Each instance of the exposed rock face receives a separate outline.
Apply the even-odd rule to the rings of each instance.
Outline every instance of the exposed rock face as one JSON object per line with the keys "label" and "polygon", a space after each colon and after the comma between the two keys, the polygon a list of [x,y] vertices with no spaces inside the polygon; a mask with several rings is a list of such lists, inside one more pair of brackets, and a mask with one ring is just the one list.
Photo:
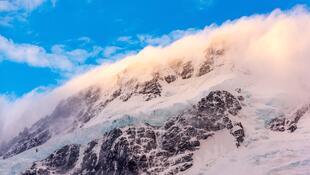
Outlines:
{"label": "exposed rock face", "polygon": [[[116,128],[107,133],[100,139],[92,141],[81,149],[79,145],[68,145],[57,151],[44,160],[35,163],[27,170],[22,174],[26,175],[57,174],[80,174],[91,175],[96,174],[100,175],[121,174],[125,175],[148,174],[176,174],[186,170],[193,165],[193,154],[200,146],[200,142],[209,138],[217,131],[227,129],[236,140],[237,147],[243,142],[244,136],[243,125],[239,122],[233,122],[231,118],[237,119],[236,116],[241,109],[239,101],[231,93],[224,91],[214,91],[200,101],[197,106],[169,120],[162,127],[157,127],[146,124],[139,126],[134,126],[123,128]],[[62,161],[58,157],[66,157]],[[77,161],[76,155],[78,156],[81,161]]]}
{"label": "exposed rock face", "polygon": [[148,101],[159,96],[161,96],[162,87],[159,82],[159,76],[157,73],[152,80],[144,82],[141,86],[140,84],[141,90],[140,89],[139,93],[144,95],[145,101]]}
{"label": "exposed rock face", "polygon": [[136,79],[132,79],[128,81],[127,81],[124,83],[120,83],[121,94],[120,95],[120,99],[124,102],[128,101],[137,91],[139,87],[139,85]]}
{"label": "exposed rock face", "polygon": [[168,75],[164,77],[164,78],[167,83],[171,83],[175,81],[177,79],[176,75]]}
{"label": "exposed rock face", "polygon": [[181,71],[180,75],[182,78],[183,79],[188,79],[192,77],[194,70],[194,68],[191,62],[190,61],[186,63],[183,65],[182,73]]}
{"label": "exposed rock face", "polygon": [[65,174],[71,169],[74,167],[79,157],[80,145],[66,145],[49,156],[43,161],[39,162],[33,164],[33,167],[40,166],[44,167],[49,167],[49,169],[41,169],[37,171],[33,169],[28,170],[23,174],[28,175],[34,175],[38,174],[38,175],[59,174]]}
{"label": "exposed rock face", "polygon": [[162,87],[160,83],[160,78],[158,73],[156,74],[154,74],[152,79],[144,82],[139,82],[136,80],[130,80],[126,82],[122,83],[120,83],[120,99],[124,102],[128,101],[132,96],[138,95],[142,95],[145,101],[148,101],[154,98],[162,96],[161,95]]}
{"label": "exposed rock face", "polygon": [[208,48],[206,51],[205,60],[200,66],[197,76],[201,76],[206,74],[212,71],[214,68],[215,59],[216,59],[224,54],[224,50],[222,49]]}
{"label": "exposed rock face", "polygon": [[291,132],[294,132],[297,128],[298,121],[299,121],[301,117],[303,117],[305,113],[309,111],[310,107],[310,105],[307,104],[298,109],[293,115],[288,117],[282,116],[273,119],[267,124],[267,128],[268,128],[273,131],[278,131],[283,132],[287,130]]}

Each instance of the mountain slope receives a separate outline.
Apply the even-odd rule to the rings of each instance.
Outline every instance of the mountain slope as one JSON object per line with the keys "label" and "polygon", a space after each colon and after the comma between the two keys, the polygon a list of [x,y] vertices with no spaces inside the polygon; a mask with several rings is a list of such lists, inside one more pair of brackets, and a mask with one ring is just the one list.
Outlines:
{"label": "mountain slope", "polygon": [[310,32],[309,12],[295,10],[291,12],[276,11],[269,15],[260,15],[229,22],[220,27],[212,26],[196,34],[188,36],[166,47],[147,47],[138,54],[119,61],[111,65],[101,67],[71,81],[54,92],[60,101],[56,101],[50,112],[46,112],[40,119],[16,136],[0,146],[0,174],[144,174],[273,174],[309,174],[309,126],[309,91],[310,85],[308,80],[309,48],[310,40],[299,32],[300,26]]}
{"label": "mountain slope", "polygon": [[161,127],[156,127],[149,125],[144,125],[137,127],[133,126],[128,128],[114,129],[106,134],[101,139],[90,142],[87,146],[75,145],[67,145],[49,156],[48,158],[42,161],[34,163],[31,168],[24,173],[25,175],[62,173],[65,174],[140,174],[144,173],[151,174],[157,174],[161,173],[170,174],[175,174],[186,170],[192,166],[192,160],[193,152],[199,149],[201,140],[206,140],[220,130],[227,129],[235,139],[236,145],[240,146],[244,139],[244,131],[241,122],[232,122],[231,118],[236,118],[239,111],[242,107],[236,97],[225,91],[213,91],[205,98],[198,102],[197,107],[169,120]]}

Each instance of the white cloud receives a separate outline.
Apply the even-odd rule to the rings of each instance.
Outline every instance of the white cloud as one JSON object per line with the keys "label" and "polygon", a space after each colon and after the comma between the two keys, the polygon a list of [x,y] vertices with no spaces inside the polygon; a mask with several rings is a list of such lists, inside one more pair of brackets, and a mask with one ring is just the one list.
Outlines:
{"label": "white cloud", "polygon": [[28,65],[40,67],[48,67],[63,70],[67,70],[71,69],[73,66],[72,60],[71,62],[70,59],[65,56],[55,53],[48,53],[45,49],[41,47],[36,45],[26,44],[17,44],[10,40],[0,35],[0,59],[10,60],[11,61],[23,63],[27,63]]}
{"label": "white cloud", "polygon": [[0,17],[0,25],[2,26],[6,26],[7,27],[11,26],[11,22],[13,19],[14,18],[10,16],[6,16],[4,17]]}
{"label": "white cloud", "polygon": [[100,48],[94,47],[92,51],[88,51],[84,49],[82,49],[66,50],[66,46],[64,45],[53,45],[51,49],[52,53],[58,55],[65,57],[70,60],[70,61],[74,63],[78,63],[80,64],[85,62],[88,58],[97,56],[101,51],[102,50],[97,50]]}
{"label": "white cloud", "polygon": [[176,30],[164,35],[160,36],[155,36],[147,34],[143,34],[137,35],[137,37],[140,43],[143,44],[155,46],[165,46],[185,36],[193,34],[200,31],[192,28],[189,29],[185,30]]}
{"label": "white cloud", "polygon": [[116,52],[122,48],[115,46],[107,46],[109,47],[105,47],[103,51],[103,56],[108,58],[109,57],[116,53]]}
{"label": "white cloud", "polygon": [[0,0],[0,14],[1,12],[0,21],[0,25],[4,26],[8,26],[11,27],[14,20],[21,21],[26,21],[27,18],[30,13],[41,6],[46,2],[50,2],[51,3],[53,7],[55,7],[57,0]]}
{"label": "white cloud", "polygon": [[23,10],[28,11],[28,12],[33,10],[35,9],[44,3],[47,0],[3,0],[1,1],[0,2],[0,13],[1,11],[4,12],[16,11]]}
{"label": "white cloud", "polygon": [[198,3],[197,4],[198,9],[202,10],[207,8],[213,5],[215,2],[214,0],[194,0]]}
{"label": "white cloud", "polygon": [[102,58],[97,59],[96,62],[100,64],[108,64],[106,63],[110,64],[115,62],[126,57],[132,56],[138,53],[138,51],[134,50],[128,50],[126,51],[116,52],[116,50],[113,54],[109,54],[109,56]]}
{"label": "white cloud", "polygon": [[15,7],[11,2],[7,1],[0,1],[0,12],[11,11],[15,9]]}
{"label": "white cloud", "polygon": [[148,45],[155,46],[165,46],[185,36],[193,34],[198,32],[201,30],[197,30],[193,28],[188,28],[190,29],[182,30],[175,30],[167,34],[161,35],[162,36],[147,34],[139,34],[135,36],[124,36],[118,37],[116,41],[130,45],[139,45],[144,47]]}
{"label": "white cloud", "polygon": [[84,36],[79,38],[78,37],[78,41],[80,41],[84,43],[85,44],[90,43],[92,41],[91,38],[87,37],[88,36]]}
{"label": "white cloud", "polygon": [[56,45],[52,46],[50,53],[42,47],[35,45],[31,44],[27,44],[21,43],[23,44],[16,43],[11,40],[0,35],[0,60],[7,60],[20,63],[25,63],[31,66],[38,67],[46,67],[66,72],[75,71],[79,65],[84,63],[87,59],[98,56],[102,54],[102,52],[112,54],[113,51],[116,51],[116,47],[109,47],[105,49],[99,46],[95,46],[90,50],[81,49],[79,48],[71,50],[66,49],[66,45]]}
{"label": "white cloud", "polygon": [[122,37],[118,37],[117,40],[119,42],[127,43],[128,44],[133,44],[137,42],[132,38],[134,37],[130,36],[120,36]]}
{"label": "white cloud", "polygon": [[[0,133],[1,133],[5,133],[3,132],[5,131],[2,131],[4,127],[4,122],[7,121],[5,117],[4,112],[6,111],[8,102],[7,101],[6,97],[4,96],[0,96]],[[0,144],[1,143],[1,139],[0,139]],[[1,134],[0,135],[0,137],[1,138]]]}

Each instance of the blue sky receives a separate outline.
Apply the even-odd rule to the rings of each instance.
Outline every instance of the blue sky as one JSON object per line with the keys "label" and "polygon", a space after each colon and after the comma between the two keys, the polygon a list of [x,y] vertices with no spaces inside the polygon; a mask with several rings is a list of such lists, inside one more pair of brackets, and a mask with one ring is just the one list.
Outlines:
{"label": "blue sky", "polygon": [[267,13],[277,8],[284,10],[289,9],[298,4],[310,5],[310,0],[109,0],[0,0],[0,94],[20,96],[38,87],[54,87],[62,83],[71,77],[79,74],[103,62],[116,60],[126,55],[134,54],[142,48],[148,45],[164,45],[169,43],[185,34],[204,27],[213,23],[220,24],[227,20],[231,20],[259,13]]}

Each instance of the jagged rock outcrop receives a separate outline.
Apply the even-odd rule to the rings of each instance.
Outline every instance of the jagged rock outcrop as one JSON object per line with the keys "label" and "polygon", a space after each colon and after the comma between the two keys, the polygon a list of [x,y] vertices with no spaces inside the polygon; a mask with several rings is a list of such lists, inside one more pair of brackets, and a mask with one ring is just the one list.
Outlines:
{"label": "jagged rock outcrop", "polygon": [[177,79],[176,75],[168,75],[164,77],[164,78],[167,83],[171,83],[175,81]]}
{"label": "jagged rock outcrop", "polygon": [[154,98],[161,96],[162,87],[159,82],[159,74],[155,74],[153,79],[145,82],[139,86],[142,88],[140,88],[139,93],[144,95],[145,102],[146,101],[148,101]]}
{"label": "jagged rock outcrop", "polygon": [[180,75],[182,78],[183,79],[188,79],[192,77],[194,70],[194,68],[191,61],[186,62],[183,66],[182,71],[180,74]]}
{"label": "jagged rock outcrop", "polygon": [[[101,175],[118,174],[122,175],[151,174],[169,174],[173,175],[188,169],[193,165],[193,156],[196,150],[198,150],[202,141],[212,137],[214,133],[220,130],[227,129],[236,140],[236,145],[240,146],[244,139],[244,130],[241,122],[236,122],[238,113],[242,108],[237,98],[226,91],[213,91],[206,97],[200,100],[197,105],[181,114],[168,120],[163,126],[159,127],[144,124],[122,128],[116,128],[105,134],[102,138],[92,141],[85,146],[75,145],[67,145],[42,161],[35,162],[30,168],[23,173],[23,175],[35,175],[50,174],[54,173],[59,174],[70,174]],[[77,160],[76,156],[79,156],[79,160]],[[60,160],[59,157],[66,158]]]}
{"label": "jagged rock outcrop", "polygon": [[40,166],[44,167],[45,166],[50,168],[48,169],[40,169],[37,171],[28,171],[23,174],[32,175],[39,175],[60,174],[64,174],[68,173],[69,170],[73,168],[78,160],[79,156],[80,149],[80,145],[73,144],[71,145],[67,145],[58,150],[49,156],[43,161],[39,162],[33,164],[32,167],[36,167]]}
{"label": "jagged rock outcrop", "polygon": [[293,132],[297,129],[297,125],[299,121],[305,114],[305,113],[309,111],[310,107],[310,105],[306,104],[308,105],[305,105],[300,108],[293,113],[292,116],[287,117],[283,116],[277,117],[278,118],[274,118],[269,122],[267,124],[267,128],[268,128],[273,131],[276,131],[283,132],[287,130],[288,131]]}
{"label": "jagged rock outcrop", "polygon": [[214,69],[214,64],[216,59],[221,56],[224,55],[224,49],[220,49],[212,48],[213,47],[206,49],[205,60],[205,61],[201,63],[200,67],[199,68],[197,76],[201,76],[206,74],[210,72]]}

